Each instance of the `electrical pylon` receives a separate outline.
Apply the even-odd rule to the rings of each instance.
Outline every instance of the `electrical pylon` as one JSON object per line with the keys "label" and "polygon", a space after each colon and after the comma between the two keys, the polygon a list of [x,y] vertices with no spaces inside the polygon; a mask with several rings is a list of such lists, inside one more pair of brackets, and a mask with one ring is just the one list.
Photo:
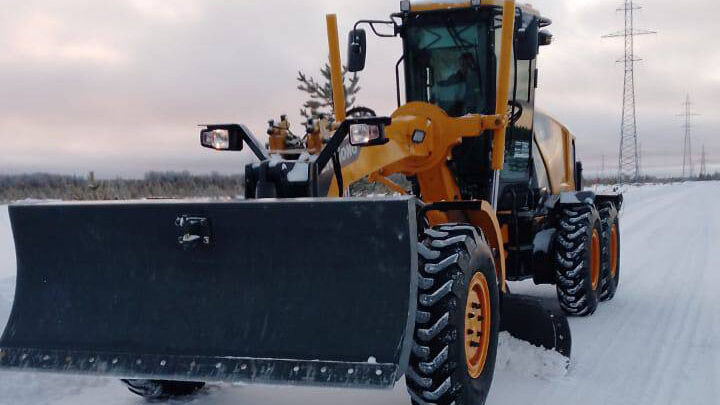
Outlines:
{"label": "electrical pylon", "polygon": [[684,118],[683,130],[684,128],[683,153],[683,172],[682,174],[683,178],[692,178],[694,174],[694,165],[692,153],[692,117],[699,116],[699,114],[693,113],[691,109],[693,103],[690,101],[690,97],[688,94],[684,103],[683,104],[683,112],[677,116]]}
{"label": "electrical pylon", "polygon": [[624,6],[617,10],[625,13],[625,30],[603,36],[603,38],[611,38],[622,37],[625,41],[625,57],[617,61],[624,63],[624,82],[623,101],[618,168],[618,177],[620,182],[636,180],[640,175],[640,160],[638,146],[638,138],[636,108],[635,77],[634,69],[635,63],[641,60],[635,57],[634,48],[634,38],[641,35],[656,34],[654,31],[635,29],[634,24],[634,11],[641,9],[631,0],[625,0]]}

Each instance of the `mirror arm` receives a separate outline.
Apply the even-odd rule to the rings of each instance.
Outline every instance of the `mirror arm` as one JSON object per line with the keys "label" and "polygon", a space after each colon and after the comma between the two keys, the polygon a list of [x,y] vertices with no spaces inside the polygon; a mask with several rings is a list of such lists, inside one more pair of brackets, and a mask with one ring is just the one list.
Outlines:
{"label": "mirror arm", "polygon": [[[369,25],[374,34],[379,37],[386,38],[390,38],[397,37],[400,32],[400,26],[393,20],[360,20],[355,23],[353,30],[357,30],[361,24],[365,24]],[[375,26],[375,24],[393,25],[393,34],[386,34],[379,32]]]}
{"label": "mirror arm", "polygon": [[336,131],[318,156],[315,162],[317,167],[318,173],[321,173],[332,159],[335,154],[340,147],[343,141],[348,134],[350,124],[350,120],[345,120]]}
{"label": "mirror arm", "polygon": [[269,153],[265,147],[261,144],[248,128],[244,125],[239,125],[241,128],[241,132],[243,135],[243,140],[248,146],[260,161],[265,161],[270,159]]}

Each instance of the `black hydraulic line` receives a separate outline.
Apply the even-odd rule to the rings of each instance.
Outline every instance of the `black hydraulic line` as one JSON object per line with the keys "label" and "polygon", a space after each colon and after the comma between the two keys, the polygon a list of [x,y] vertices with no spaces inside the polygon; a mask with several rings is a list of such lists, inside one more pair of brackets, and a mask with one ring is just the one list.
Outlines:
{"label": "black hydraulic line", "polygon": [[398,60],[395,67],[396,81],[397,104],[398,108],[401,107],[401,98],[400,81],[400,77],[399,68],[400,64],[404,61],[405,57],[404,53]]}
{"label": "black hydraulic line", "polygon": [[342,169],[338,152],[336,151],[333,155],[332,159],[333,167],[334,172],[338,186],[339,197],[343,197],[343,192],[344,186],[343,182]]}
{"label": "black hydraulic line", "polygon": [[520,240],[519,217],[518,210],[517,193],[514,187],[511,187],[510,191],[513,199],[513,209],[512,214],[514,225],[514,229],[515,233],[514,237],[516,248],[520,249]]}

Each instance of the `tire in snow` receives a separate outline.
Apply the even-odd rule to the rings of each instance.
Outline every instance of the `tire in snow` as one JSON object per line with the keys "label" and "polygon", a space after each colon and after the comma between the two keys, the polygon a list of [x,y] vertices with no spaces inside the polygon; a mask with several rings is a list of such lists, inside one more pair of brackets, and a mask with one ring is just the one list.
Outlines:
{"label": "tire in snow", "polygon": [[127,380],[121,380],[132,393],[136,394],[150,400],[167,400],[173,398],[183,397],[193,395],[205,386],[205,383],[201,382],[164,381],[162,380]]}
{"label": "tire in snow", "polygon": [[618,289],[620,277],[620,232],[619,215],[615,205],[609,201],[598,206],[602,227],[602,239],[603,243],[602,252],[602,282],[601,301],[608,301],[613,299]]}
{"label": "tire in snow", "polygon": [[425,232],[426,237],[419,245],[419,282],[418,305],[412,354],[406,376],[408,391],[414,405],[436,404],[441,405],[484,405],[493,379],[500,321],[498,285],[492,253],[481,231],[470,225],[447,224]]}
{"label": "tire in snow", "polygon": [[561,308],[570,315],[583,316],[589,316],[595,312],[599,303],[602,286],[601,270],[602,266],[602,228],[599,214],[594,205],[586,204],[578,206],[561,208],[555,245],[556,290]]}

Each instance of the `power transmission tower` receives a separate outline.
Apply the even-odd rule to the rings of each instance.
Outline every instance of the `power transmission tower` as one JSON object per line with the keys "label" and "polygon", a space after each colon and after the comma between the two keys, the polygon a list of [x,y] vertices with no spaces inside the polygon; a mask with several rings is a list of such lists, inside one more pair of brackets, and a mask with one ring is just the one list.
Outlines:
{"label": "power transmission tower", "polygon": [[683,152],[683,178],[689,178],[693,177],[694,170],[694,166],[692,154],[692,136],[691,131],[692,125],[691,118],[699,115],[692,112],[691,107],[693,103],[691,103],[689,95],[687,95],[686,100],[683,104],[683,112],[677,116],[685,118],[683,126],[684,131]]}
{"label": "power transmission tower", "polygon": [[617,61],[624,63],[624,85],[620,143],[618,173],[620,182],[637,179],[640,175],[640,165],[638,147],[637,120],[636,116],[635,77],[634,70],[635,62],[642,60],[635,57],[634,48],[634,38],[641,35],[656,34],[654,31],[635,29],[634,24],[634,12],[642,7],[634,5],[634,0],[625,0],[624,5],[617,11],[623,11],[625,16],[625,28],[621,31],[603,36],[603,38],[613,38],[622,37],[625,41],[625,57]]}
{"label": "power transmission tower", "polygon": [[705,145],[703,143],[702,147],[701,164],[700,169],[700,173],[699,175],[701,180],[706,178],[708,174],[707,172],[706,161]]}

